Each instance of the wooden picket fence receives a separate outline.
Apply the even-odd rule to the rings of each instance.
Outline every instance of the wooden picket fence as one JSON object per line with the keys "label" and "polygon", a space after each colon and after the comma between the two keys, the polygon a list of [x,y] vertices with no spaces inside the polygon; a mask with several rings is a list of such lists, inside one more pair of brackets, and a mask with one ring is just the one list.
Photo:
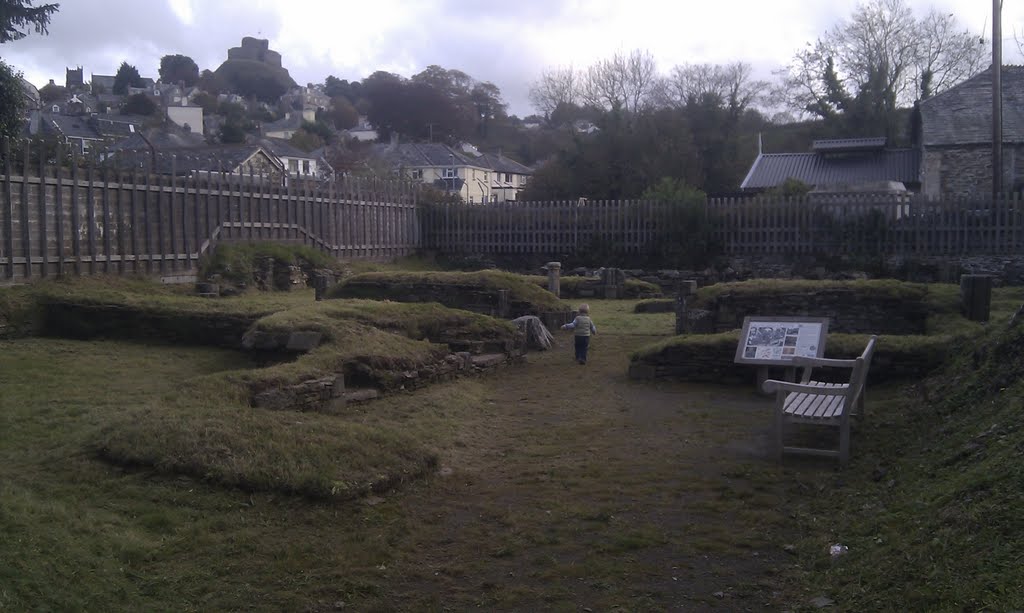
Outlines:
{"label": "wooden picket fence", "polygon": [[423,215],[423,245],[446,253],[575,254],[601,245],[621,255],[655,254],[677,243],[695,243],[719,254],[739,256],[777,255],[788,256],[833,254],[837,255],[940,256],[1024,254],[1024,203],[1017,197],[970,199],[928,199],[921,196],[848,196],[789,198],[767,197],[713,199],[689,207],[672,203],[645,201],[516,202],[480,205],[451,204],[427,207]]}
{"label": "wooden picket fence", "polygon": [[4,144],[0,150],[0,283],[65,274],[133,273],[169,275],[194,273],[201,259],[223,241],[276,241],[308,245],[339,259],[392,259],[425,248],[449,254],[609,255],[626,259],[634,256],[662,262],[707,253],[737,256],[819,256],[823,255],[918,256],[1012,255],[1024,253],[1024,203],[1018,197],[932,200],[919,196],[837,196],[833,197],[713,199],[688,205],[640,200],[533,202],[423,205],[414,185],[402,182],[338,177],[318,181],[260,175],[254,171],[154,174],[135,169],[122,171],[91,158],[79,158],[63,149]]}
{"label": "wooden picket fence", "polygon": [[172,275],[195,271],[199,262],[219,241],[276,241],[308,245],[340,259],[389,259],[413,253],[421,246],[416,189],[405,182],[333,178],[321,181],[262,176],[251,171],[155,175],[136,170],[125,172],[101,164],[96,158],[78,158],[58,146],[52,150],[34,150],[26,144],[13,151],[5,142],[0,180],[0,280],[10,282],[62,274],[129,273]]}

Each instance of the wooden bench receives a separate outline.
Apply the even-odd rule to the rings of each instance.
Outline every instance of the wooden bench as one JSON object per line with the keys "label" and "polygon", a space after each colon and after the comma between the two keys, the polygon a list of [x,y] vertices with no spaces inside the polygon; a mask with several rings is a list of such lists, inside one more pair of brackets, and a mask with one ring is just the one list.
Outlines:
{"label": "wooden bench", "polygon": [[[866,378],[877,341],[877,336],[872,336],[862,354],[854,359],[833,359],[798,357],[793,360],[795,368],[803,368],[802,379],[796,383],[771,379],[764,382],[763,391],[776,393],[776,409],[775,422],[776,451],[780,460],[785,452],[838,457],[841,465],[845,466],[849,458],[850,434],[850,413],[857,412],[863,416]],[[784,446],[784,427],[790,423],[803,423],[839,427],[839,450]],[[812,371],[816,367],[850,368],[850,377],[846,383],[832,383],[814,380]]]}

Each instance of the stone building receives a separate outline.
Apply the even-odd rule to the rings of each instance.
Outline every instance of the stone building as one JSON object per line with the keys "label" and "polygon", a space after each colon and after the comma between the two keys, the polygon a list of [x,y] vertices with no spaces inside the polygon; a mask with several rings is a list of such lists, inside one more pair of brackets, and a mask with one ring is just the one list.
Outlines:
{"label": "stone building", "polygon": [[[928,196],[987,197],[992,193],[992,68],[985,71],[939,94],[920,103],[921,127],[921,191]],[[1007,190],[1024,191],[1024,66],[1002,66],[1003,137],[1003,185]]]}
{"label": "stone building", "polygon": [[244,37],[240,47],[230,48],[228,52],[228,60],[243,60],[256,61],[267,64],[276,68],[282,68],[282,56],[277,52],[269,49],[269,41],[266,39],[259,39],[252,37]]}

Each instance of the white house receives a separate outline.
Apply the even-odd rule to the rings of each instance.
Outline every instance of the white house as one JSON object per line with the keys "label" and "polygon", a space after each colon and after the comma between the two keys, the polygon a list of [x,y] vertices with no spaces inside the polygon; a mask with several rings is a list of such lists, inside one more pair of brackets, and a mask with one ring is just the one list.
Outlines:
{"label": "white house", "polygon": [[372,155],[381,160],[404,177],[432,185],[450,193],[456,193],[467,203],[503,202],[516,200],[518,194],[525,185],[531,171],[526,167],[501,155],[472,153],[475,149],[468,149],[469,153],[438,143],[376,144],[372,150]]}
{"label": "white house", "polygon": [[167,117],[174,123],[182,128],[186,128],[195,133],[204,134],[204,116],[202,107],[191,105],[173,105],[167,107]]}

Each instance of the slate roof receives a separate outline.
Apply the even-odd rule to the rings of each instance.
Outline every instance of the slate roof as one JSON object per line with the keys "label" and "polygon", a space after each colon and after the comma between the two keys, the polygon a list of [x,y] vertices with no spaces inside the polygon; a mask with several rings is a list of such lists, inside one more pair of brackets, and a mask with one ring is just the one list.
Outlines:
{"label": "slate roof", "polygon": [[[923,143],[925,147],[992,143],[992,69],[990,68],[955,86],[920,103]],[[1001,75],[1003,98],[1003,138],[1006,143],[1024,143],[1024,66],[1003,66]]]}
{"label": "slate roof", "polygon": [[93,140],[102,140],[102,135],[97,132],[86,117],[61,115],[57,114],[46,114],[45,118],[49,123],[58,133],[66,138]]}
{"label": "slate roof", "polygon": [[202,136],[196,133],[185,133],[173,132],[157,128],[135,132],[126,138],[117,142],[109,147],[108,151],[113,152],[131,150],[138,150],[155,149],[159,150],[172,149],[178,149],[201,148],[205,146],[205,141]]}
{"label": "slate roof", "polygon": [[105,136],[114,137],[127,137],[135,133],[140,128],[141,123],[134,121],[127,121],[121,118],[115,119],[108,116],[94,116],[89,120],[94,129]]}
{"label": "slate roof", "polygon": [[107,94],[111,94],[112,92],[115,81],[115,75],[102,75],[92,74],[90,80],[91,87],[101,86]]}
{"label": "slate roof", "polygon": [[[149,149],[118,150],[111,159],[114,164],[122,168],[146,170],[151,166],[156,174],[172,174],[172,169],[176,175],[188,175],[195,171],[204,172],[231,172],[236,170],[251,158],[261,152],[266,153],[258,144],[171,148],[154,151]],[[279,169],[283,170],[279,162],[272,154],[269,157]]]}
{"label": "slate roof", "polygon": [[290,112],[287,116],[275,122],[264,124],[263,129],[264,132],[269,132],[285,130],[297,130],[302,127],[305,120],[300,112]]}
{"label": "slate roof", "polygon": [[371,152],[374,156],[384,160],[396,167],[451,167],[454,161],[455,166],[472,166],[480,168],[487,168],[484,164],[446,145],[437,143],[403,143],[399,144],[377,144],[372,147]]}
{"label": "slate roof", "polygon": [[514,160],[504,156],[485,153],[478,159],[484,166],[497,172],[518,174],[525,175],[533,175],[532,169]]}
{"label": "slate roof", "polygon": [[278,157],[304,159],[316,159],[317,156],[312,153],[307,153],[296,147],[286,140],[268,137],[259,139],[256,143],[260,145],[266,150]]}
{"label": "slate roof", "polygon": [[741,185],[741,189],[747,190],[768,189],[779,185],[791,177],[809,185],[818,187],[882,181],[902,181],[907,187],[919,184],[920,150],[907,148],[838,155],[823,155],[819,153],[794,153],[762,154],[758,156]]}

